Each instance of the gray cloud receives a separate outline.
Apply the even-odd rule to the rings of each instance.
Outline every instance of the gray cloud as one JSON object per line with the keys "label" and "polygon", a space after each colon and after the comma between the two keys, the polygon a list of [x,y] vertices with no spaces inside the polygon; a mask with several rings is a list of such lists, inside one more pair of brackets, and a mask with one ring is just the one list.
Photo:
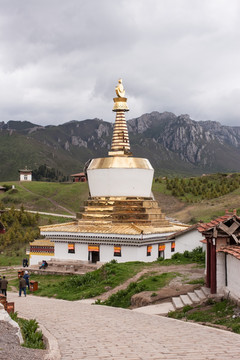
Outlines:
{"label": "gray cloud", "polygon": [[177,114],[187,113],[195,120],[216,120],[224,124],[239,125],[240,113],[239,97],[240,93],[239,77],[240,49],[238,44],[240,32],[239,16],[240,4],[238,0],[120,0],[116,2],[109,0],[68,0],[34,1],[2,0],[0,6],[0,121],[7,121],[11,119],[20,119],[42,124],[58,124],[74,119],[80,120],[97,117],[114,122],[114,116],[111,112],[115,86],[119,77],[123,78],[130,109],[128,119],[152,111],[171,111]]}

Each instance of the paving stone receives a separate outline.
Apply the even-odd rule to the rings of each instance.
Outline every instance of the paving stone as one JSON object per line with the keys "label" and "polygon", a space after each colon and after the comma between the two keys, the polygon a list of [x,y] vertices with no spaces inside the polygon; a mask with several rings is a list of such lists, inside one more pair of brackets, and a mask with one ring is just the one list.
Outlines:
{"label": "paving stone", "polygon": [[201,301],[202,300],[206,299],[206,297],[203,291],[199,289],[200,290],[194,290],[194,292],[198,297]]}
{"label": "paving stone", "polygon": [[210,294],[211,294],[211,292],[210,288],[205,287],[201,287],[201,289],[207,298]]}
{"label": "paving stone", "polygon": [[139,312],[151,315],[165,315],[169,313],[167,312],[173,311],[175,310],[173,304],[170,302],[166,302],[166,303],[151,305],[138,308],[131,310],[134,311]]}
{"label": "paving stone", "polygon": [[180,297],[173,297],[172,300],[173,305],[175,309],[179,309],[183,307],[184,305]]}
{"label": "paving stone", "polygon": [[34,318],[47,329],[57,341],[61,355],[58,359],[65,360],[71,359],[75,360],[79,359],[94,360],[178,360],[182,359],[187,360],[214,360],[239,359],[240,336],[236,334],[209,327],[155,315],[151,315],[125,309],[96,305],[92,305],[78,301],[74,302],[39,297],[32,295],[19,299],[16,293],[8,293],[8,301],[14,301],[16,310],[19,316],[27,318]]}
{"label": "paving stone", "polygon": [[193,303],[198,303],[199,301],[199,297],[193,292],[189,292],[188,295],[189,297]]}
{"label": "paving stone", "polygon": [[180,298],[185,307],[185,305],[192,305],[193,303],[191,299],[190,299],[188,295],[180,295]]}

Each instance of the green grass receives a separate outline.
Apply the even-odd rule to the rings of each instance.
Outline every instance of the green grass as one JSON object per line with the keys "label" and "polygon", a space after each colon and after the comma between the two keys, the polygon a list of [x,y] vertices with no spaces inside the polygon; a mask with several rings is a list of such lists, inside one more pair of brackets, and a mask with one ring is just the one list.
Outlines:
{"label": "green grass", "polygon": [[[150,263],[138,262],[129,262],[125,263],[108,263],[104,265],[99,269],[82,275],[69,275],[31,274],[30,279],[38,282],[38,290],[34,292],[34,295],[51,297],[68,300],[75,300],[96,297],[109,290],[113,289],[126,281],[145,268],[156,266],[157,262]],[[159,275],[150,271],[149,273],[141,277],[137,283],[137,291],[135,288],[134,293],[139,292],[139,289],[143,289],[147,291],[156,291],[160,288],[173,277],[178,275],[178,273],[166,273]],[[9,285],[18,288],[17,271],[16,273],[16,277],[9,281]],[[157,264],[161,267],[164,261]]]}
{"label": "green grass", "polygon": [[[114,288],[133,276],[146,266],[144,262],[130,262],[126,263],[116,264],[108,263],[104,265],[99,269],[92,272],[89,272],[83,275],[31,275],[30,280],[38,281],[38,290],[33,295],[53,297],[60,299],[71,300],[76,300],[94,297],[99,295],[105,292],[109,289]],[[18,279],[10,280],[10,285],[17,287],[18,285]]]}
{"label": "green grass", "polygon": [[205,285],[205,279],[203,278],[197,278],[199,279],[195,279],[190,281],[185,282],[188,284],[194,284]]}
{"label": "green grass", "polygon": [[25,210],[31,210],[55,213],[64,214],[70,214],[49,201],[49,198],[73,212],[77,212],[83,204],[84,200],[86,200],[88,196],[88,187],[87,183],[69,183],[39,182],[35,181],[29,182],[22,182],[23,188],[19,185],[19,182],[13,182],[8,182],[0,183],[2,187],[4,184],[16,186],[14,191],[10,190],[0,194],[0,200],[6,207],[10,207],[13,205],[18,209],[23,203]]}
{"label": "green grass", "polygon": [[[1,267],[18,265],[18,266],[22,266],[22,262],[23,258],[28,258],[28,256],[26,256],[26,246],[27,245],[23,246],[17,251],[18,252],[10,250],[2,251],[4,252],[0,254],[0,265]],[[11,255],[8,254],[11,253]]]}
{"label": "green grass", "polygon": [[146,277],[146,275],[142,277],[136,282],[132,282],[126,289],[118,291],[118,292],[112,295],[105,301],[100,302],[98,301],[95,303],[99,304],[116,307],[129,308],[131,305],[131,300],[132,296],[143,291],[156,291],[165,286],[171,280],[179,274],[171,272],[167,272],[169,273],[164,273],[159,275],[155,275]]}
{"label": "green grass", "polygon": [[222,325],[236,333],[240,334],[240,323],[239,310],[237,306],[227,300],[219,301],[215,301],[210,299],[207,304],[208,305],[206,309],[200,306],[196,308],[191,307],[187,308],[186,307],[181,310],[169,313],[168,316],[172,318],[190,320],[195,322],[212,324],[213,325]]}

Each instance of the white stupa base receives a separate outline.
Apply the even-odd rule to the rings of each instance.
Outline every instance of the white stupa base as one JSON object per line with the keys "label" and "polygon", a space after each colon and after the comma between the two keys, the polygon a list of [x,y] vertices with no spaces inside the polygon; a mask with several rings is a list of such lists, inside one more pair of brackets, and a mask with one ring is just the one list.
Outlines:
{"label": "white stupa base", "polygon": [[89,187],[91,197],[116,197],[120,196],[139,197],[151,197],[151,191],[154,171],[150,163],[147,159],[133,158],[113,158],[93,159],[87,171]]}

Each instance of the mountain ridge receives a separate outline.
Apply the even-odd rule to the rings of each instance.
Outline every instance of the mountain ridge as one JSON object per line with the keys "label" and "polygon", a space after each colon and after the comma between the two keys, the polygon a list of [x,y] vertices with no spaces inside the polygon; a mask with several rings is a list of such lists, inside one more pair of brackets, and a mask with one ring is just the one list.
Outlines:
{"label": "mountain ridge", "polygon": [[[155,169],[155,175],[198,175],[202,173],[223,172],[235,172],[240,171],[240,127],[222,125],[218,122],[209,120],[203,121],[195,121],[187,114],[177,116],[169,111],[161,113],[155,111],[127,121],[129,133],[131,149],[134,156],[148,158]],[[96,118],[79,121],[72,120],[63,124],[43,126],[26,121],[19,121],[0,122],[0,152],[2,160],[0,164],[0,181],[13,180],[18,180],[18,169],[27,165],[33,169],[43,164],[56,168],[66,175],[81,171],[86,161],[91,158],[100,157],[106,157],[111,146],[112,134],[114,124]]]}

